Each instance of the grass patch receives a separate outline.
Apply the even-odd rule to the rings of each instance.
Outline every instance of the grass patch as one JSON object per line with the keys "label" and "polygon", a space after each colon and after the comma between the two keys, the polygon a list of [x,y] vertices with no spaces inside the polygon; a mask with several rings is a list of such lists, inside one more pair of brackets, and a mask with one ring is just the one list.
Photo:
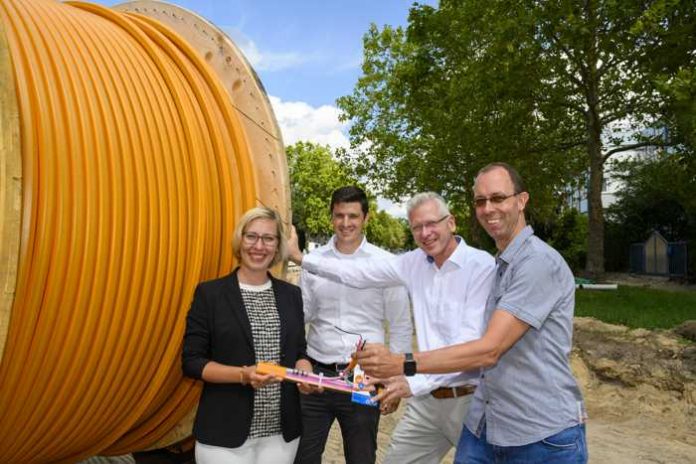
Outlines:
{"label": "grass patch", "polygon": [[687,320],[696,319],[696,292],[675,292],[638,287],[620,286],[616,291],[596,291],[580,289],[576,291],[576,301],[575,316],[581,316],[592,317],[608,323],[625,325],[632,328],[672,328]]}

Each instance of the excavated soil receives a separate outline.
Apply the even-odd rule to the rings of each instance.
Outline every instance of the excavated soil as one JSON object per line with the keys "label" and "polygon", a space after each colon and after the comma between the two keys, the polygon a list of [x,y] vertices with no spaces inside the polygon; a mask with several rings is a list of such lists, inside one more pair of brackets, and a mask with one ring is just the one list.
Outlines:
{"label": "excavated soil", "polygon": [[[688,342],[671,331],[636,329],[602,323],[591,318],[576,318],[574,348],[571,361],[573,369],[584,394],[590,418],[587,425],[590,462],[598,464],[674,463],[696,463],[696,344]],[[381,464],[389,442],[390,435],[405,409],[403,403],[395,414],[382,417],[378,439],[379,448],[377,462]],[[323,463],[336,464],[344,462],[340,431],[335,423],[324,456]],[[453,451],[442,462],[452,463]]]}

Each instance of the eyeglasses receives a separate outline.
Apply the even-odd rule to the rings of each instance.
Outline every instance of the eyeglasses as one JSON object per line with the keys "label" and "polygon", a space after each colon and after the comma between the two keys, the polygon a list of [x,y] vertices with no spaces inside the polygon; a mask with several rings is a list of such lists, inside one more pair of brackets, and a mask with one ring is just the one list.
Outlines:
{"label": "eyeglasses", "polygon": [[487,202],[489,202],[493,205],[498,205],[502,203],[509,198],[514,197],[520,193],[512,193],[514,194],[507,195],[499,194],[495,194],[489,197],[480,197],[474,198],[474,206],[477,208],[482,208],[486,206]]}
{"label": "eyeglasses", "polygon": [[278,243],[278,237],[274,235],[261,235],[252,232],[248,232],[243,234],[243,240],[246,245],[253,245],[257,243],[260,238],[264,246],[272,246]]}
{"label": "eyeglasses", "polygon": [[411,232],[415,235],[420,234],[427,228],[432,228],[439,224],[451,215],[447,214],[438,219],[434,221],[429,221],[418,225],[414,225],[410,227]]}

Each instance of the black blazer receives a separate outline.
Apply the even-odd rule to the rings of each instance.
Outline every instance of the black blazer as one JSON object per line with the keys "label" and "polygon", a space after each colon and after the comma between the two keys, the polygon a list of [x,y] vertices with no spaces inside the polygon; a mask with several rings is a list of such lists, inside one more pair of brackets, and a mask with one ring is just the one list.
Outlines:
{"label": "black blazer", "polygon": [[[243,303],[236,270],[227,276],[198,284],[188,315],[182,354],[183,374],[200,380],[205,365],[211,360],[222,364],[239,366],[255,364],[255,354],[250,324]],[[211,445],[232,448],[240,447],[247,439],[252,419],[254,390],[251,386],[236,383],[222,384],[205,382],[201,396],[194,425],[193,434],[199,442]],[[294,368],[298,359],[307,357],[301,291],[298,287],[270,276],[280,319],[281,333],[281,365]],[[286,442],[297,438],[301,432],[301,421],[299,392],[295,384],[284,381],[281,385],[281,421],[283,436]]]}

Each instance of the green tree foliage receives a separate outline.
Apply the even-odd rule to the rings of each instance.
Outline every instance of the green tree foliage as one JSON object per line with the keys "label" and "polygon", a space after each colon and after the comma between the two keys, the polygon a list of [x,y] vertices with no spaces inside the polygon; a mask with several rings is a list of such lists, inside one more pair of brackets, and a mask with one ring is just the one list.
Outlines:
{"label": "green tree foliage", "polygon": [[574,273],[579,273],[585,267],[586,255],[586,243],[588,219],[587,216],[580,213],[575,208],[564,208],[559,214],[552,217],[553,221],[548,221],[534,225],[535,233],[540,237],[546,241],[562,255]]}
{"label": "green tree foliage", "polygon": [[351,142],[358,155],[351,154],[352,168],[360,175],[370,175],[383,193],[393,199],[420,190],[435,190],[461,203],[470,204],[472,180],[477,170],[490,161],[508,161],[520,170],[532,195],[532,214],[541,217],[556,214],[569,186],[584,180],[581,174],[589,170],[589,208],[587,270],[591,275],[603,272],[604,216],[600,199],[605,163],[615,153],[650,145],[665,145],[661,136],[635,136],[636,129],[655,124],[665,101],[650,73],[659,67],[663,83],[672,83],[672,76],[682,68],[673,63],[694,58],[684,52],[670,55],[661,66],[645,58],[666,48],[673,24],[690,23],[679,16],[694,1],[660,0],[561,0],[509,2],[500,0],[442,0],[437,8],[415,4],[410,12],[408,29],[372,26],[364,38],[363,74],[351,95],[338,100],[344,118],[351,121]]}
{"label": "green tree foliage", "polygon": [[369,241],[382,247],[391,250],[400,250],[405,248],[407,235],[402,224],[398,219],[391,216],[385,211],[376,211],[375,205],[371,204],[371,212],[368,223],[366,234]]}
{"label": "green tree foliage", "polygon": [[299,142],[286,148],[291,185],[291,198],[293,213],[293,221],[297,228],[302,230],[312,239],[320,240],[329,237],[332,232],[329,211],[329,205],[332,192],[337,188],[347,185],[355,184],[354,177],[349,174],[345,167],[335,161],[328,146],[322,146],[307,142]]}
{"label": "green tree foliage", "polygon": [[652,157],[633,159],[615,163],[611,172],[625,184],[618,194],[618,201],[608,208],[608,230],[607,239],[608,247],[615,252],[608,255],[608,266],[613,270],[626,270],[628,266],[628,255],[630,244],[645,241],[653,230],[658,230],[668,241],[687,241],[689,248],[689,268],[692,275],[696,269],[696,205],[696,162],[687,162],[677,153],[662,153]]}
{"label": "green tree foliage", "polygon": [[663,98],[663,113],[665,117],[664,123],[670,130],[670,138],[675,142],[676,150],[682,155],[693,155],[693,150],[696,145],[696,1],[677,1],[666,1],[654,2],[650,11],[649,20],[637,24],[636,28],[643,36],[652,38],[642,64],[646,72],[654,81]]}
{"label": "green tree foliage", "polygon": [[[333,231],[330,220],[329,206],[332,193],[337,188],[348,185],[357,185],[363,188],[345,166],[334,158],[329,147],[306,142],[299,142],[286,148],[291,184],[291,199],[293,211],[293,221],[299,232],[304,233],[311,241],[324,242],[332,235]],[[377,211],[375,197],[366,189],[370,203],[370,213],[366,234],[371,242],[382,247],[394,250],[403,248],[405,241],[404,229],[400,221],[383,211]]]}

